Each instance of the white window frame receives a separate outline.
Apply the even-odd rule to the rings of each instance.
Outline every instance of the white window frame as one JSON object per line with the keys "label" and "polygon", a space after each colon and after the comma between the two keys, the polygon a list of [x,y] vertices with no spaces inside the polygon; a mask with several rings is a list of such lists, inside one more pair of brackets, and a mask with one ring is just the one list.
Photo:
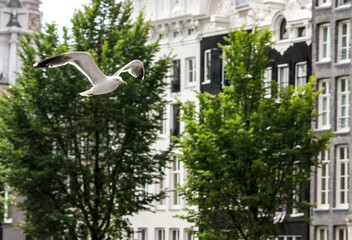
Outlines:
{"label": "white window frame", "polygon": [[211,75],[210,77],[211,71],[211,50],[213,49],[208,49],[204,51],[204,80],[203,78],[202,84],[209,84],[211,80]]}
{"label": "white window frame", "polygon": [[345,2],[344,1],[346,0],[338,0],[338,5],[339,7],[343,7],[351,5],[351,0],[349,0]]}
{"label": "white window frame", "polygon": [[[343,20],[345,21],[340,21],[338,24],[338,52],[337,61],[340,62],[349,62],[350,60],[350,20]],[[346,32],[347,33],[343,34],[343,26],[346,25]],[[343,46],[343,39],[345,39],[346,43],[345,42],[346,46]],[[345,51],[346,52],[344,56],[341,51]],[[345,56],[344,58],[342,57]]]}
{"label": "white window frame", "polygon": [[279,236],[274,238],[270,238],[270,240],[290,240],[288,239],[293,240],[301,240],[302,238],[302,236],[298,235],[279,235]]}
{"label": "white window frame", "polygon": [[[327,61],[327,62],[331,60],[331,46],[330,48],[331,43],[330,28],[330,24],[321,24],[319,28],[319,61]],[[326,39],[324,39],[324,36],[325,28],[327,32]],[[323,49],[326,48],[326,55],[324,55],[324,53]]]}
{"label": "white window frame", "polygon": [[4,223],[8,224],[12,223],[12,216],[13,204],[11,195],[11,191],[10,187],[6,184],[5,183],[4,200]]}
{"label": "white window frame", "polygon": [[180,240],[180,233],[179,229],[170,229],[170,240]]}
{"label": "white window frame", "polygon": [[[158,195],[161,191],[165,191],[166,187],[166,176],[164,175],[160,175],[160,177],[159,181],[156,185],[156,192]],[[166,206],[166,195],[165,197],[159,200],[156,205],[156,209],[159,210],[165,210]],[[165,170],[164,168],[163,173]]]}
{"label": "white window frame", "polygon": [[[301,86],[305,84],[306,84],[307,76],[307,62],[298,62],[300,63],[296,63],[295,70],[295,87],[296,89]],[[298,70],[300,70],[303,65],[303,74],[305,74],[306,75],[301,75],[301,71]],[[302,84],[302,79],[303,81],[303,83]],[[303,79],[304,78],[304,81]]]}
{"label": "white window frame", "polygon": [[317,170],[317,185],[316,183],[317,189],[317,208],[322,209],[328,209],[329,207],[329,179],[330,173],[329,175],[330,157],[330,152],[331,151],[328,150],[324,151],[319,154],[319,158],[320,160],[322,165]]}
{"label": "white window frame", "polygon": [[163,228],[156,228],[155,233],[155,240],[165,240],[165,229]]}
{"label": "white window frame", "polygon": [[271,96],[271,90],[272,74],[272,69],[273,68],[269,67],[264,71],[264,78],[263,87],[265,90],[265,97],[270,98]]}
{"label": "white window frame", "polygon": [[177,191],[177,186],[181,183],[180,181],[181,177],[181,173],[180,168],[181,170],[181,164],[178,158],[176,157],[175,156],[172,163],[171,174],[171,188],[172,192],[171,197],[171,207],[179,209],[181,206],[181,200],[180,196]]}
{"label": "white window frame", "polygon": [[[330,123],[330,79],[321,79],[318,84],[319,90],[323,91],[319,94],[318,101],[318,114],[319,112],[318,121],[318,128],[321,129],[329,129],[331,128]],[[326,110],[324,107],[324,101],[325,103]],[[325,120],[326,122],[323,121]]]}
{"label": "white window frame", "polygon": [[337,89],[338,92],[337,97],[337,130],[340,131],[349,131],[349,77],[342,77],[338,79],[337,84],[338,84]]}
{"label": "white window frame", "polygon": [[[288,64],[282,64],[277,66],[278,68],[278,82],[280,90],[283,88],[287,88],[289,85],[289,68]],[[284,72],[281,72],[282,71]]]}
{"label": "white window frame", "polygon": [[194,237],[194,235],[191,231],[190,233],[191,229],[185,229],[184,234],[184,239],[187,240],[192,240],[196,239]]}
{"label": "white window frame", "polygon": [[140,228],[138,229],[137,238],[139,240],[148,240],[147,228]]}
{"label": "white window frame", "polygon": [[[186,85],[187,87],[191,87],[196,86],[196,59],[195,57],[191,57],[186,59]],[[193,69],[190,69],[190,64],[192,61]],[[190,81],[192,77],[193,81]]]}
{"label": "white window frame", "polygon": [[319,226],[321,227],[317,227],[316,230],[316,240],[328,240],[328,227],[324,226]]}
{"label": "white window frame", "polygon": [[[339,226],[335,228],[335,240],[348,240],[348,231],[347,226]],[[342,233],[342,236],[339,235]]]}
{"label": "white window frame", "polygon": [[336,149],[336,182],[336,208],[345,209],[349,208],[348,207],[349,184],[349,182],[348,184],[349,178],[349,149],[348,145],[341,145],[343,146],[338,146]]}

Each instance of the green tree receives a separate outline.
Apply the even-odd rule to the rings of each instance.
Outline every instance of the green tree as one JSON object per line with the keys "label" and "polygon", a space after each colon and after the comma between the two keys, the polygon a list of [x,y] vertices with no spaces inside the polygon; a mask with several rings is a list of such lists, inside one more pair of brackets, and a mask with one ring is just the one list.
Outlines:
{"label": "green tree", "polygon": [[[170,65],[170,56],[156,59],[155,55],[159,48],[158,41],[150,44],[147,40],[150,26],[141,12],[132,22],[132,5],[131,1],[92,0],[90,4],[74,14],[72,34],[65,28],[61,42],[55,25],[47,25],[43,32],[32,35],[26,34],[21,41],[20,57],[23,63],[22,73],[17,80],[18,84],[9,88],[7,96],[3,95],[0,101],[0,160],[6,171],[6,181],[14,191],[26,198],[19,206],[26,211],[28,218],[23,225],[26,234],[43,239],[120,239],[125,234],[130,234],[129,222],[126,217],[143,210],[148,209],[153,200],[159,200],[162,194],[152,194],[145,191],[145,186],[158,180],[167,160],[167,151],[158,151],[155,146],[162,117],[160,113],[165,105],[163,95],[165,84],[163,80]],[[90,88],[90,83],[77,69],[70,65],[51,69],[35,69],[31,67],[36,61],[68,51],[87,51],[91,53],[97,64],[107,76],[112,74],[133,59],[139,59],[144,63],[146,74],[144,82],[133,78],[127,73],[122,76],[128,83],[109,94],[83,98],[78,93]]]}
{"label": "green tree", "polygon": [[218,96],[205,93],[198,93],[200,112],[190,102],[182,105],[183,114],[182,118],[186,125],[184,133],[178,140],[179,158],[184,162],[188,172],[186,184],[182,188],[182,193],[190,205],[198,206],[197,210],[189,209],[187,216],[182,216],[200,228],[198,235],[201,239],[238,239],[253,240],[264,239],[277,233],[273,220],[274,213],[281,208],[297,208],[304,212],[306,204],[293,196],[300,194],[298,185],[309,180],[312,167],[319,164],[317,157],[320,151],[326,149],[331,133],[318,134],[311,130],[311,122],[315,119],[314,103],[318,94],[315,90],[315,80],[311,79],[307,84],[296,90],[291,86],[285,89],[279,89],[273,81],[273,97],[266,97],[263,81],[264,71],[270,61],[267,56],[272,43],[270,42],[271,32],[266,29],[255,29],[250,33],[242,29],[231,31],[225,39],[229,45],[220,46],[225,53],[224,57],[226,76],[230,84]]}

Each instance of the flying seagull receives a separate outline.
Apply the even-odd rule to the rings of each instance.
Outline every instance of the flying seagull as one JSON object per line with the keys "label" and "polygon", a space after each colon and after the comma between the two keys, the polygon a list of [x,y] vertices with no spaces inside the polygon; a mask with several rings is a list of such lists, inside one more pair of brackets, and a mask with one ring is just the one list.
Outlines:
{"label": "flying seagull", "polygon": [[55,56],[51,57],[34,64],[33,67],[36,68],[50,68],[59,67],[68,64],[75,66],[79,70],[88,78],[91,83],[93,87],[86,91],[79,93],[82,96],[90,96],[104,94],[108,93],[114,90],[121,84],[127,84],[127,82],[122,80],[120,76],[121,72],[127,72],[134,77],[143,80],[144,78],[145,70],[143,64],[140,60],[134,60],[129,63],[116,72],[113,76],[106,76],[98,67],[95,63],[92,57],[89,53],[85,52],[68,52]]}

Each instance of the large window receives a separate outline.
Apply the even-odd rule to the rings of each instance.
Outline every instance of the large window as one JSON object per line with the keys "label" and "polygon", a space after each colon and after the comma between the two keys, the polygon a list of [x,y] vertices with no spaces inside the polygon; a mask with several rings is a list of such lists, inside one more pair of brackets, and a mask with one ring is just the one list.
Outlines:
{"label": "large window", "polygon": [[179,186],[180,182],[180,162],[177,157],[174,157],[173,161],[172,172],[172,205],[176,206],[180,205],[180,196],[177,191],[177,187]]}
{"label": "large window", "polygon": [[307,64],[306,62],[296,63],[296,70],[295,83],[295,87],[297,88],[305,84],[306,84],[307,76]]}
{"label": "large window", "polygon": [[347,77],[343,77],[338,79],[338,85],[337,114],[337,130],[341,131],[348,130],[349,130],[349,123],[348,125],[349,119],[349,90],[348,79]]}
{"label": "large window", "polygon": [[317,229],[316,240],[328,240],[328,228],[326,227],[317,227]]}
{"label": "large window", "polygon": [[328,79],[324,79],[319,81],[319,90],[323,91],[319,94],[318,105],[319,112],[318,123],[318,128],[330,129],[330,90],[329,81]]}
{"label": "large window", "polygon": [[181,75],[180,70],[181,72],[180,65],[180,60],[174,60],[173,63],[173,69],[171,85],[171,92],[180,92],[180,77]]}
{"label": "large window", "polygon": [[186,62],[187,80],[187,86],[194,86],[196,81],[196,65],[195,58],[188,58],[187,60],[186,58]]}
{"label": "large window", "polygon": [[287,30],[287,23],[285,19],[283,19],[280,25],[280,40],[287,39],[288,39],[289,35],[288,31]]}
{"label": "large window", "polygon": [[280,89],[283,88],[287,88],[289,85],[289,68],[287,64],[283,64],[285,65],[278,65],[278,81]]}
{"label": "large window", "polygon": [[335,150],[337,151],[336,166],[336,207],[339,208],[348,208],[348,195],[349,189],[348,185],[349,173],[348,167],[349,163],[349,155],[348,146],[340,146]]}
{"label": "large window", "polygon": [[165,240],[165,230],[163,229],[156,229],[156,240]]}
{"label": "large window", "polygon": [[329,208],[329,162],[330,164],[329,157],[329,151],[322,151],[319,156],[320,159],[322,163],[321,167],[318,168],[317,175],[317,203],[318,203],[317,207],[320,208]]}
{"label": "large window", "polygon": [[319,42],[319,60],[322,61],[330,61],[330,25],[328,24],[324,24],[320,26],[319,31],[320,29]]}
{"label": "large window", "polygon": [[336,230],[336,238],[334,239],[339,240],[348,240],[348,234],[347,236],[348,231],[347,230],[347,226],[338,226],[340,227],[336,227],[335,232]]}
{"label": "large window", "polygon": [[138,229],[138,240],[148,240],[147,237],[147,229]]}
{"label": "large window", "polygon": [[347,21],[343,21],[339,22],[338,27],[338,61],[342,61],[349,60],[350,58],[349,54],[350,50],[350,22],[349,20]]}
{"label": "large window", "polygon": [[204,77],[203,82],[205,83],[209,83],[211,79],[211,49],[209,49],[205,51],[204,56]]}
{"label": "large window", "polygon": [[272,73],[272,68],[270,67],[266,69],[264,73],[264,81],[263,86],[265,90],[266,96],[267,97],[271,97],[271,89]]}
{"label": "large window", "polygon": [[171,229],[170,232],[170,236],[171,234],[170,239],[173,240],[179,240],[180,239],[179,236],[179,230],[177,229]]}

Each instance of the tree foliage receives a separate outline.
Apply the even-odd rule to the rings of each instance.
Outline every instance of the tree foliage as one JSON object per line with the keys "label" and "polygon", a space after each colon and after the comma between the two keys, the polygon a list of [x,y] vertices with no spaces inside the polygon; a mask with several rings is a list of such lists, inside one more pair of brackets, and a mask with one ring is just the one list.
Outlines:
{"label": "tree foliage", "polygon": [[266,29],[255,29],[250,33],[242,29],[231,31],[225,39],[229,45],[220,46],[225,53],[224,57],[226,76],[231,85],[217,95],[198,93],[199,105],[199,112],[193,104],[187,103],[182,106],[183,113],[182,118],[186,125],[184,133],[178,140],[178,146],[181,152],[180,157],[188,171],[187,180],[182,192],[189,204],[197,206],[197,210],[189,209],[185,218],[199,227],[200,231],[198,235],[200,239],[236,239],[255,240],[276,235],[273,214],[281,208],[296,208],[303,212],[308,203],[299,201],[295,196],[301,194],[298,185],[310,179],[312,166],[319,165],[318,154],[326,148],[331,132],[318,134],[311,129],[311,123],[316,116],[314,104],[318,94],[315,90],[315,81],[312,77],[307,84],[297,89],[290,86],[282,90],[273,82],[273,94],[270,98],[266,96],[263,77],[265,69],[270,61],[267,56],[272,43],[270,42],[271,32]]}
{"label": "tree foliage", "polygon": [[[0,160],[6,171],[6,182],[20,195],[25,196],[25,200],[20,206],[29,215],[23,226],[26,234],[43,239],[120,239],[124,233],[130,233],[129,223],[126,217],[141,210],[147,209],[152,202],[160,198],[161,194],[152,194],[145,191],[145,185],[153,183],[159,178],[167,158],[167,153],[154,150],[162,117],[159,113],[166,104],[162,97],[165,84],[163,80],[170,64],[170,56],[155,60],[155,54],[159,50],[158,42],[151,43],[147,42],[149,26],[141,12],[132,22],[132,5],[130,1],[119,2],[112,0],[92,0],[90,4],[74,14],[72,32],[65,29],[61,42],[55,25],[47,25],[42,32],[32,35],[26,34],[21,41],[20,57],[23,63],[22,73],[17,80],[18,84],[9,88],[8,95],[3,95],[0,100]],[[104,74],[111,75],[133,59],[139,59],[144,63],[146,74],[144,82],[133,78],[126,72],[122,76],[128,83],[109,94],[83,98],[77,94],[90,88],[90,83],[77,69],[70,65],[51,69],[35,69],[31,67],[36,61],[68,51],[89,51]]]}

